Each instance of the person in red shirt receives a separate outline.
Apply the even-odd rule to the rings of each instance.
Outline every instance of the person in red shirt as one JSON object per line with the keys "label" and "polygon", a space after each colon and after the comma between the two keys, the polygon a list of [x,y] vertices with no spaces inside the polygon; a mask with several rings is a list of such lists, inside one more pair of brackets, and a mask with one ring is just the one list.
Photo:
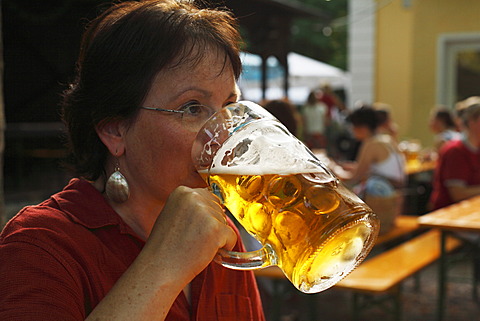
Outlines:
{"label": "person in red shirt", "polygon": [[430,205],[432,210],[438,209],[452,204],[476,195],[480,195],[480,104],[473,104],[466,108],[462,113],[462,117],[464,133],[463,139],[450,141],[444,144],[440,150],[438,162],[437,166],[435,170],[432,193],[430,200]]}
{"label": "person in red shirt", "polygon": [[327,119],[327,123],[331,122],[335,117],[338,117],[338,113],[347,109],[343,102],[334,92],[329,84],[325,83],[326,84],[322,84],[321,89],[316,92],[316,96],[318,101],[323,103],[327,106],[328,110],[327,115],[326,113]]}
{"label": "person in red shirt", "polygon": [[244,250],[238,232],[226,216],[218,198],[208,191],[205,183],[193,166],[190,154],[196,133],[210,115],[239,98],[236,82],[241,72],[239,53],[240,37],[233,17],[228,12],[208,9],[199,10],[192,2],[171,0],[148,0],[117,3],[91,22],[84,35],[75,80],[65,92],[62,106],[75,178],[61,191],[39,205],[26,207],[7,224],[0,237],[0,320],[200,320],[265,320],[258,289],[252,272],[230,270],[212,262],[219,249]]}

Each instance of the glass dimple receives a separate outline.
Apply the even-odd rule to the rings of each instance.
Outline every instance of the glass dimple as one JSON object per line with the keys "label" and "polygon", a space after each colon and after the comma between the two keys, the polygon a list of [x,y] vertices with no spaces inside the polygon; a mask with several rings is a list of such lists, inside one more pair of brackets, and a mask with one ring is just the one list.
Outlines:
{"label": "glass dimple", "polygon": [[292,203],[297,200],[301,193],[302,189],[300,181],[294,176],[282,176],[280,175],[273,178],[270,182],[268,192],[268,199],[271,203],[279,208],[284,208]]}
{"label": "glass dimple", "polygon": [[271,212],[264,204],[258,203],[252,203],[246,211],[246,216],[250,221],[250,225],[252,229],[252,233],[256,236],[258,240],[266,239],[270,233],[271,228],[272,224],[271,217]]}
{"label": "glass dimple", "polygon": [[299,214],[289,211],[285,211],[278,214],[274,221],[274,226],[275,232],[279,239],[286,245],[291,245],[303,240],[305,236],[307,231],[307,227],[304,220]]}
{"label": "glass dimple", "polygon": [[259,199],[262,195],[261,191],[262,193],[264,182],[263,176],[256,175],[250,176],[247,175],[243,176],[238,176],[236,183],[237,192],[247,201],[253,201]]}
{"label": "glass dimple", "polygon": [[302,174],[303,177],[310,182],[317,184],[332,184],[333,187],[337,187],[335,186],[338,185],[337,179],[331,175],[327,172],[317,172],[313,173],[308,173]]}
{"label": "glass dimple", "polygon": [[355,260],[360,253],[362,248],[363,248],[364,241],[359,237],[354,237],[348,241],[342,254],[341,259],[344,261],[351,261]]}
{"label": "glass dimple", "polygon": [[314,185],[307,189],[305,193],[305,198],[304,202],[306,207],[312,208],[315,214],[327,214],[337,209],[340,204],[340,200],[335,191],[330,188],[326,186],[318,185]]}

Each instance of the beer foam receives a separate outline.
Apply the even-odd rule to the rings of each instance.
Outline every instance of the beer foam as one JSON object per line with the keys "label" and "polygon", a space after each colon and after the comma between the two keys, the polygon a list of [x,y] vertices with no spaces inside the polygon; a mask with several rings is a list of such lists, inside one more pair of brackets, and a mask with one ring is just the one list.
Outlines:
{"label": "beer foam", "polygon": [[323,165],[310,151],[305,145],[287,131],[284,126],[273,120],[269,125],[264,122],[251,123],[237,131],[228,139],[224,143],[215,156],[209,174],[263,175],[268,174],[279,174],[283,175],[311,173],[316,172],[325,172]]}

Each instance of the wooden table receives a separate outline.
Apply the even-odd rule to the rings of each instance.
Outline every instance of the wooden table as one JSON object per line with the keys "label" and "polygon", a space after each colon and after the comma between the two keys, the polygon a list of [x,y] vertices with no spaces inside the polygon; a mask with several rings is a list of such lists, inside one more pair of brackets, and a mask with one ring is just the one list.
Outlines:
{"label": "wooden table", "polygon": [[407,175],[411,175],[428,171],[432,171],[435,169],[436,165],[436,161],[430,160],[432,161],[414,162],[406,163],[405,168],[405,172]]}
{"label": "wooden table", "polygon": [[442,254],[439,263],[438,289],[437,320],[443,320],[444,316],[447,276],[447,266],[445,248],[445,240],[448,233],[455,232],[471,232],[480,233],[480,195],[460,202],[424,215],[419,218],[419,224],[421,227],[436,228],[442,230],[441,245]]}

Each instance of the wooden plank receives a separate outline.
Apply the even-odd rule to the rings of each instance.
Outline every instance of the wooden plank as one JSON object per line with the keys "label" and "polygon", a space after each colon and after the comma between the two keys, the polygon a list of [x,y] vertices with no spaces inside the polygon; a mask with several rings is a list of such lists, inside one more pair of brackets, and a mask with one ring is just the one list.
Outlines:
{"label": "wooden plank", "polygon": [[419,218],[419,225],[425,227],[437,227],[451,230],[466,231],[476,231],[480,230],[480,197],[475,197],[459,202],[424,215]]}
{"label": "wooden plank", "polygon": [[407,235],[414,232],[419,229],[418,217],[414,216],[406,215],[400,215],[395,218],[395,223],[391,230],[384,234],[379,236],[376,241],[375,245],[380,245],[387,242],[394,240]]}
{"label": "wooden plank", "polygon": [[254,271],[255,275],[255,276],[271,278],[276,279],[281,279],[286,278],[285,274],[282,271],[278,266],[271,266],[266,268],[257,270]]}

